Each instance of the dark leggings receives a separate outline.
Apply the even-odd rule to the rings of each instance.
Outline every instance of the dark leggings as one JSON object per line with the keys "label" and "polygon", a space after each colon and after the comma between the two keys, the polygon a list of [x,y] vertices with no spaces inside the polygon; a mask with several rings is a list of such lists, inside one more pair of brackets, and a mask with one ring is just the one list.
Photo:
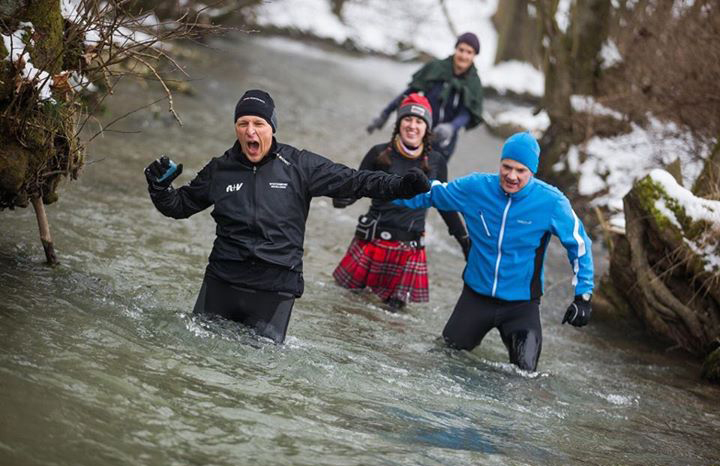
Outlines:
{"label": "dark leggings", "polygon": [[194,308],[194,313],[201,314],[216,315],[245,325],[254,329],[257,334],[272,339],[278,344],[284,341],[295,298],[291,294],[249,289],[233,285],[206,275]]}
{"label": "dark leggings", "polygon": [[448,345],[457,349],[471,350],[478,346],[487,333],[493,328],[498,328],[502,339],[509,353],[510,362],[527,371],[536,371],[542,344],[542,333],[539,312],[540,298],[527,301],[505,301],[478,294],[465,284],[462,293],[443,331],[443,336]]}

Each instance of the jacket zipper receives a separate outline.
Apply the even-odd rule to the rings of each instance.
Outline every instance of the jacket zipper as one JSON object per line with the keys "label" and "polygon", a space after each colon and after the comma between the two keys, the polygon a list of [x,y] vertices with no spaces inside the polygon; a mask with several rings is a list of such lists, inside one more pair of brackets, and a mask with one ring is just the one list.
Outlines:
{"label": "jacket zipper", "polygon": [[488,228],[482,212],[480,212],[480,217],[484,228],[487,236],[490,237],[491,237],[491,235]]}
{"label": "jacket zipper", "polygon": [[254,218],[254,223],[257,227],[257,182],[256,177],[257,167],[255,164],[253,167],[253,196]]}
{"label": "jacket zipper", "polygon": [[[260,232],[261,230],[258,224],[257,211],[257,177],[256,179],[257,166],[253,164],[253,224]],[[253,256],[255,256],[255,247],[253,247]]]}
{"label": "jacket zipper", "polygon": [[496,261],[494,281],[493,284],[491,296],[495,298],[498,281],[499,269],[501,260],[502,252],[501,253],[502,244],[506,222],[508,212],[512,202],[512,197],[508,196],[508,200],[505,208],[503,214],[500,232],[498,242],[498,253]]}

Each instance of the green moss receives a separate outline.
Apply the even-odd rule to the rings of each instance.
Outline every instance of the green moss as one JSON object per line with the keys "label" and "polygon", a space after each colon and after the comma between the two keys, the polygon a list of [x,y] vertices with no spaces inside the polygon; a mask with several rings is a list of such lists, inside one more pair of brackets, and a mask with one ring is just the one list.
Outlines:
{"label": "green moss", "polygon": [[[667,201],[670,199],[667,193],[662,186],[654,181],[649,175],[637,182],[633,188],[633,192],[645,211],[650,213],[656,225],[663,230],[677,231],[678,238],[681,233],[673,222],[663,213],[655,207],[656,202],[663,197],[666,201],[666,205],[670,208]],[[675,213],[674,209],[669,209],[671,210]]]}
{"label": "green moss", "polygon": [[[83,155],[78,150],[78,142],[76,137],[75,118],[76,107],[63,102],[56,103],[43,102],[30,106],[22,130],[13,125],[14,120],[0,118],[0,146],[7,150],[0,151],[0,208],[19,206],[22,199],[42,193],[45,204],[53,203],[58,199],[56,189],[63,173],[75,178],[83,161]],[[47,172],[55,175],[46,176]]]}
{"label": "green moss", "polygon": [[0,193],[15,194],[21,187],[26,177],[28,166],[28,151],[17,144],[3,144],[0,150]]}
{"label": "green moss", "polygon": [[[64,102],[62,96],[54,96],[57,102],[45,101],[38,103],[36,91],[30,86],[24,86],[16,91],[14,84],[15,73],[12,64],[0,62],[0,110],[4,111],[0,117],[0,208],[27,205],[27,198],[42,193],[44,203],[57,201],[56,187],[64,174],[76,178],[83,161],[83,155],[78,149],[75,124],[77,105]],[[23,39],[26,43],[33,39],[34,45],[27,47],[34,66],[54,75],[63,70],[63,61],[73,44],[65,44],[64,36],[65,22],[61,15],[60,4],[57,0],[40,0],[24,3],[24,9],[16,15],[16,20],[32,22],[34,29],[32,37],[25,35]],[[74,43],[76,54],[82,44]],[[77,61],[77,57],[71,54],[70,60]],[[13,106],[8,107],[12,95]],[[1,44],[1,52],[7,52]]]}
{"label": "green moss", "polygon": [[30,52],[35,66],[55,75],[62,70],[62,61],[64,46],[64,21],[61,14],[60,2],[56,0],[41,0],[29,2],[26,12],[26,20],[32,23],[36,31],[35,46]]}
{"label": "green moss", "polygon": [[[680,237],[684,237],[690,240],[697,240],[701,238],[710,226],[705,220],[695,220],[688,216],[683,206],[674,198],[668,195],[662,185],[654,181],[650,176],[647,176],[636,183],[633,189],[636,193],[638,199],[645,210],[651,214],[656,225],[661,229],[675,232]],[[667,208],[674,214],[675,218],[680,225],[680,228],[674,223],[663,213],[655,207],[655,203],[662,198]]]}
{"label": "green moss", "polygon": [[78,33],[79,26],[65,20],[64,23],[64,50],[62,62],[62,70],[78,70],[84,53],[84,49],[83,34]]}

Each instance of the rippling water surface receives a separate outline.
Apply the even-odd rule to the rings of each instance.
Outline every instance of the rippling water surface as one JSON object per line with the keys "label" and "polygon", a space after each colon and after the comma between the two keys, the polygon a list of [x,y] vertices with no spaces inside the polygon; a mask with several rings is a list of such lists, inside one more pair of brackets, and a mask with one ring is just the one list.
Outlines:
{"label": "rippling water surface", "polygon": [[[595,324],[581,330],[558,325],[571,294],[569,266],[554,242],[547,260],[547,291],[543,303],[544,342],[539,374],[523,374],[507,364],[505,350],[495,331],[473,353],[449,351],[436,341],[461,289],[462,255],[435,211],[429,215],[430,302],[397,315],[386,312],[372,296],[338,289],[330,274],[349,243],[357,216],[367,208],[367,200],[344,210],[333,210],[327,198],[313,201],[305,244],[306,293],[296,304],[285,346],[260,341],[240,327],[195,318],[191,312],[214,236],[214,224],[207,211],[185,221],[172,221],[155,212],[147,196],[142,168],[161,152],[185,164],[184,182],[233,142],[232,112],[238,96],[249,87],[266,88],[275,98],[279,112],[279,139],[356,166],[370,145],[389,137],[390,128],[369,138],[362,128],[404,84],[415,67],[377,59],[350,57],[285,41],[244,36],[215,42],[187,60],[197,96],[176,96],[176,106],[186,124],[177,128],[161,103],[132,115],[92,144],[89,163],[79,181],[66,185],[60,202],[47,208],[62,266],[46,269],[31,209],[0,212],[0,464],[167,464],[569,464],[707,464],[720,462],[720,389],[698,381],[699,364],[645,342],[639,329]],[[473,170],[496,170],[500,141],[481,129],[465,134],[450,166],[451,177]],[[109,101],[104,122],[156,99],[160,91],[129,84],[126,91]]]}

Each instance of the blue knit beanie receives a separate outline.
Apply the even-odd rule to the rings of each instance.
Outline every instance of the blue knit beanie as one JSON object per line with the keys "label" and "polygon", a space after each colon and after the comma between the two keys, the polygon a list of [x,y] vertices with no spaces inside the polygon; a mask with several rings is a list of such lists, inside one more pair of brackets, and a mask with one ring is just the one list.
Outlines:
{"label": "blue knit beanie", "polygon": [[501,159],[511,159],[525,165],[533,174],[537,172],[539,162],[540,148],[538,143],[534,137],[528,132],[519,132],[509,137],[505,142],[502,149]]}

